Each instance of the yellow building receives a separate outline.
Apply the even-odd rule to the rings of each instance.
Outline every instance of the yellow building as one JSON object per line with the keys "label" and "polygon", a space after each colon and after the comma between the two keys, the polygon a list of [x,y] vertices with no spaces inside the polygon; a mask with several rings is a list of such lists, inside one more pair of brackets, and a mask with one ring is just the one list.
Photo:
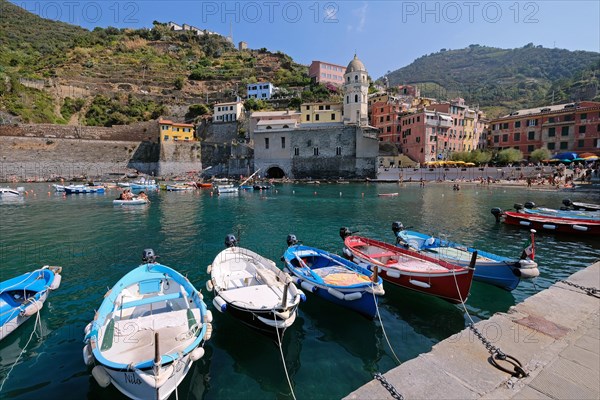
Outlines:
{"label": "yellow building", "polygon": [[172,121],[168,120],[162,120],[162,119],[158,121],[159,125],[160,135],[160,140],[164,142],[169,141],[194,141],[194,125],[192,124],[176,123]]}
{"label": "yellow building", "polygon": [[301,117],[300,122],[302,125],[307,124],[342,123],[342,109],[343,107],[341,103],[327,102],[322,103],[305,103],[301,105]]}

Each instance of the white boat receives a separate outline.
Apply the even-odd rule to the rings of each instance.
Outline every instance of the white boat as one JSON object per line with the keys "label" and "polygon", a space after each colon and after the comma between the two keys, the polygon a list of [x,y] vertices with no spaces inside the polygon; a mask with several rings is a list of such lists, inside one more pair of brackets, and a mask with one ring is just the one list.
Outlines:
{"label": "white boat", "polygon": [[24,188],[20,187],[16,189],[8,188],[0,188],[0,198],[16,198],[21,196],[23,191],[24,191]]}
{"label": "white boat", "polygon": [[134,197],[133,199],[129,200],[125,200],[117,199],[113,200],[113,205],[116,206],[136,206],[149,204],[149,199],[145,198]]}
{"label": "white boat", "polygon": [[207,284],[207,290],[214,290],[215,296],[213,302],[214,307],[221,312],[230,314],[245,324],[276,341],[281,340],[286,329],[293,324],[297,315],[297,308],[301,300],[305,298],[304,293],[296,288],[290,275],[277,268],[275,262],[245,248],[237,247],[237,241],[233,235],[228,235],[225,242],[228,247],[217,255],[207,271],[211,277]]}
{"label": "white boat", "polygon": [[169,191],[192,191],[196,189],[196,187],[190,185],[184,184],[169,184],[167,185],[166,186],[166,190]]}
{"label": "white boat", "polygon": [[236,193],[239,191],[238,187],[235,186],[231,184],[227,185],[218,185],[216,188],[218,194],[231,193]]}
{"label": "white boat", "polygon": [[24,274],[2,282],[0,282],[0,340],[7,336],[31,317],[40,311],[44,304],[50,291],[57,289],[60,285],[62,267],[45,266],[44,267]]}
{"label": "white boat", "polygon": [[[112,384],[125,395],[134,399],[167,399],[182,381],[193,363],[204,355],[203,343],[210,338],[212,331],[212,314],[207,309],[201,295],[185,277],[173,269],[155,262],[156,257],[150,248],[144,251],[144,264],[132,270],[120,279],[106,295],[92,322],[86,328],[85,345],[83,349],[84,363],[92,368],[92,374],[102,388]],[[110,396],[107,392],[104,397]]]}

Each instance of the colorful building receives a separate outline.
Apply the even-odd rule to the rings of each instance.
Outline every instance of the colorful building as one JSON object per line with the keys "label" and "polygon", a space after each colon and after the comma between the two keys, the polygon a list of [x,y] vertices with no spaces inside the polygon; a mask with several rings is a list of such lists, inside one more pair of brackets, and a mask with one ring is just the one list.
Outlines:
{"label": "colorful building", "polygon": [[[408,104],[402,103],[400,100],[390,96],[387,96],[387,100],[383,102],[379,101],[372,104],[370,108],[370,125],[379,129],[379,135],[380,141],[396,143],[399,144],[401,141],[401,123],[400,119],[401,115],[405,114],[408,109]],[[379,96],[379,98],[385,98],[385,96]]]}
{"label": "colorful building", "polygon": [[512,148],[521,150],[524,157],[528,157],[535,149],[546,148],[552,153],[569,152],[567,151],[600,153],[600,102],[583,101],[575,103],[562,104],[515,111],[507,115],[490,121],[490,129],[488,137],[488,145],[497,150]]}
{"label": "colorful building", "polygon": [[313,82],[318,83],[331,83],[339,86],[344,83],[344,77],[345,67],[331,63],[320,61],[312,61],[312,62],[309,68],[309,76]]}
{"label": "colorful building", "polygon": [[459,98],[448,102],[428,105],[427,109],[449,114],[452,118],[453,124],[448,133],[448,144],[451,151],[455,152],[464,151],[468,152],[485,147],[485,121],[483,112],[475,108],[471,108],[465,104],[464,99]]}
{"label": "colorful building", "polygon": [[342,121],[342,103],[326,102],[321,103],[305,103],[300,106],[301,114],[300,121],[301,125],[322,124],[340,124]]}
{"label": "colorful building", "polygon": [[368,98],[369,80],[368,73],[363,63],[355,54],[353,59],[348,65],[345,72],[343,89],[344,97],[344,115],[343,119],[345,124],[356,124],[360,126],[367,126],[369,122],[368,117]]}
{"label": "colorful building", "polygon": [[161,119],[158,121],[160,134],[160,139],[162,142],[173,141],[194,141],[194,133],[195,129],[193,124],[177,123],[170,120],[165,120]]}
{"label": "colorful building", "polygon": [[240,119],[243,109],[243,103],[238,101],[238,102],[220,103],[214,104],[213,118],[213,122],[234,122]]}
{"label": "colorful building", "polygon": [[418,112],[401,116],[400,121],[401,130],[400,141],[402,154],[406,155],[414,161],[421,163],[432,161],[448,159],[451,152],[449,132],[453,125],[452,117],[448,113],[444,113],[436,111],[422,110]]}

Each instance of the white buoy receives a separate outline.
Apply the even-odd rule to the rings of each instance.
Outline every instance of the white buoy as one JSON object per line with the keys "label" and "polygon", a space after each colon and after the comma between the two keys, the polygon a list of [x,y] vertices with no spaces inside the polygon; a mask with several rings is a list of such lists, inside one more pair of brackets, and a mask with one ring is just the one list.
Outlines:
{"label": "white buoy", "polygon": [[190,354],[190,358],[192,361],[196,361],[203,357],[205,353],[205,350],[201,347],[197,347],[197,348],[193,350]]}
{"label": "white buoy", "polygon": [[227,308],[227,304],[220,296],[216,296],[213,300],[213,304],[217,310],[221,312],[225,312]]}
{"label": "white buoy", "polygon": [[213,289],[213,285],[212,280],[208,280],[206,283],[207,292],[208,290],[210,293]]}
{"label": "white buoy", "polygon": [[109,386],[111,381],[110,376],[102,366],[95,366],[92,370],[92,375],[100,386],[103,388],[105,388]]}

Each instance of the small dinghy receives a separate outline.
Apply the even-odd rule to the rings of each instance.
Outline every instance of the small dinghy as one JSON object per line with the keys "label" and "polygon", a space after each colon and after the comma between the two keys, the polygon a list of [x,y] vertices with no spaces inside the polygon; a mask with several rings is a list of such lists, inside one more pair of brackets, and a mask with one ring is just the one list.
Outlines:
{"label": "small dinghy", "polygon": [[280,341],[286,329],[293,324],[297,315],[297,308],[301,300],[305,299],[304,293],[296,288],[289,275],[276,267],[274,262],[254,252],[237,246],[237,241],[234,235],[227,235],[225,242],[227,248],[218,254],[208,269],[211,278],[207,283],[207,290],[214,290],[215,297],[212,303],[218,311],[230,314],[245,324],[276,341]]}
{"label": "small dinghy", "polygon": [[210,339],[212,331],[212,315],[207,309],[201,295],[187,279],[175,270],[155,262],[156,257],[151,249],[146,249],[143,256],[144,264],[134,269],[121,278],[106,295],[92,322],[85,329],[85,345],[83,349],[83,357],[86,364],[93,367],[92,374],[101,387],[106,387],[111,383],[124,394],[133,399],[167,399],[185,377],[192,364],[204,355],[203,343]]}
{"label": "small dinghy", "polygon": [[149,204],[149,202],[148,198],[140,197],[135,197],[129,200],[117,199],[113,200],[113,205],[116,206],[136,206]]}
{"label": "small dinghy", "polygon": [[371,319],[377,315],[377,297],[384,294],[382,280],[378,275],[356,264],[337,255],[312,247],[300,245],[294,235],[288,235],[287,242],[289,247],[284,254],[286,267],[294,277],[295,281],[304,289],[324,299],[355,311]]}
{"label": "small dinghy", "polygon": [[0,283],[0,341],[30,318],[33,315],[40,311],[50,291],[58,288],[61,281],[61,274],[62,268],[54,266],[44,266],[43,268],[32,271]]}
{"label": "small dinghy", "polygon": [[7,198],[16,198],[21,197],[22,193],[25,190],[21,187],[17,189],[5,188],[0,188],[0,199]]}

